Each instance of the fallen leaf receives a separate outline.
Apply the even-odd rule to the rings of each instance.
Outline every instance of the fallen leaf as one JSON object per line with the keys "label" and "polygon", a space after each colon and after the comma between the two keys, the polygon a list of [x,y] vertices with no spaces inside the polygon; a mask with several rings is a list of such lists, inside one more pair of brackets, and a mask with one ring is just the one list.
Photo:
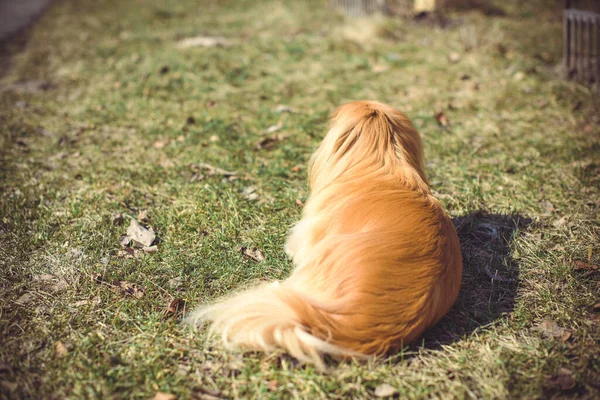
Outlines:
{"label": "fallen leaf", "polygon": [[168,142],[166,141],[158,140],[153,143],[153,147],[159,149],[163,149],[166,145]]}
{"label": "fallen leaf", "polygon": [[154,245],[152,246],[146,246],[142,248],[142,251],[146,253],[151,254],[156,253],[158,250],[158,246]]}
{"label": "fallen leaf", "polygon": [[177,47],[183,49],[197,47],[223,47],[230,46],[232,43],[225,38],[221,37],[198,36],[196,37],[187,38],[182,40],[177,43]]}
{"label": "fallen leaf", "polygon": [[573,375],[572,371],[566,368],[561,367],[558,372],[548,379],[545,385],[548,388],[552,389],[565,390],[569,390],[574,388],[576,384],[576,380]]}
{"label": "fallen leaf", "polygon": [[278,389],[279,385],[278,381],[276,380],[272,380],[268,382],[267,386],[270,391],[275,391]]}
{"label": "fallen leaf", "polygon": [[66,347],[62,341],[58,340],[55,344],[55,354],[58,358],[62,358],[66,356],[68,353],[67,347]]}
{"label": "fallen leaf", "polygon": [[595,304],[592,308],[592,311],[596,313],[600,313],[600,303]]}
{"label": "fallen leaf", "polygon": [[462,58],[460,54],[456,52],[453,52],[448,55],[448,60],[452,63],[458,63],[461,59]]}
{"label": "fallen leaf", "polygon": [[50,289],[54,292],[58,292],[63,291],[69,287],[68,282],[64,279],[59,279]]}
{"label": "fallen leaf", "polygon": [[11,382],[2,380],[1,382],[0,380],[0,386],[4,387],[9,393],[12,392],[13,392],[18,388],[18,384],[14,382]]}
{"label": "fallen leaf", "polygon": [[197,164],[195,163],[190,165],[191,170],[196,173],[202,170],[206,170],[208,175],[212,176],[219,175],[228,178],[237,175],[237,171],[227,171],[217,167],[211,165],[206,163],[201,163]]}
{"label": "fallen leaf", "polygon": [[303,165],[297,165],[291,168],[292,173],[293,172],[299,172],[303,169]]}
{"label": "fallen leaf", "polygon": [[542,322],[532,329],[541,333],[543,337],[549,339],[553,338],[565,341],[571,337],[570,332],[566,329],[561,327],[552,320],[547,319]]}
{"label": "fallen leaf", "polygon": [[301,200],[300,199],[296,199],[296,204],[302,207],[304,207],[305,203]]}
{"label": "fallen leaf", "polygon": [[49,274],[42,274],[33,278],[34,281],[46,283],[48,282],[52,282],[55,278],[53,275]]}
{"label": "fallen leaf", "polygon": [[175,400],[178,398],[173,394],[162,392],[157,392],[154,397],[153,400]]}
{"label": "fallen leaf", "polygon": [[[131,240],[134,244],[134,247],[140,247],[140,248],[152,246],[153,242],[156,240],[156,236],[152,229],[148,229],[143,226],[135,219],[131,219],[129,227],[127,231],[127,235]],[[123,243],[124,238],[121,242]]]}
{"label": "fallen leaf", "polygon": [[295,111],[296,110],[292,107],[286,105],[280,104],[275,108],[275,112],[282,113],[294,113]]}
{"label": "fallen leaf", "polygon": [[443,110],[442,110],[438,112],[434,115],[434,116],[440,126],[445,127],[446,127],[449,125],[449,121]]}
{"label": "fallen leaf", "polygon": [[376,73],[380,73],[385,72],[389,70],[389,66],[384,64],[375,64],[372,68],[372,72]]}
{"label": "fallen leaf", "polygon": [[144,296],[144,289],[140,288],[135,284],[125,281],[121,281],[116,279],[112,281],[113,290],[114,292],[123,295],[129,295],[134,297],[138,299]]}
{"label": "fallen leaf", "polygon": [[563,216],[563,217],[560,218],[554,221],[553,222],[552,224],[553,226],[558,228],[559,227],[565,226],[567,223],[567,218]]}
{"label": "fallen leaf", "polygon": [[250,186],[245,188],[242,192],[242,197],[252,201],[257,200],[259,197],[258,193],[256,193],[257,187],[255,186]]}
{"label": "fallen leaf", "polygon": [[150,221],[150,218],[149,218],[146,210],[140,210],[138,213],[137,220],[145,223]]}
{"label": "fallen leaf", "polygon": [[220,400],[222,399],[220,391],[211,388],[205,387],[200,387],[202,388],[197,388],[193,393],[192,398],[196,400]]}
{"label": "fallen leaf", "polygon": [[122,213],[117,212],[112,214],[111,218],[113,225],[117,225],[119,226],[123,224],[125,216],[123,213]]}
{"label": "fallen leaf", "polygon": [[182,283],[182,278],[180,277],[176,277],[171,279],[167,282],[168,287],[172,289],[176,289],[180,287]]}
{"label": "fallen leaf", "polygon": [[552,203],[550,201],[546,200],[542,202],[542,205],[545,210],[549,212],[555,212],[556,210],[556,209]]}
{"label": "fallen leaf", "polygon": [[384,383],[379,385],[375,388],[375,393],[374,391],[375,396],[380,398],[389,397],[395,395],[398,391],[397,389],[392,386],[388,384]]}
{"label": "fallen leaf", "polygon": [[36,298],[35,297],[32,293],[26,293],[22,295],[14,302],[17,304],[23,306],[29,303]]}
{"label": "fallen leaf", "polygon": [[29,81],[21,82],[0,86],[0,93],[7,91],[13,91],[17,93],[36,93],[41,91],[45,91],[50,89],[54,86],[52,82],[44,80],[33,80]]}
{"label": "fallen leaf", "polygon": [[280,141],[284,139],[284,136],[279,134],[280,135],[273,135],[265,138],[261,140],[256,144],[255,148],[258,150],[264,149],[267,150],[274,148]]}
{"label": "fallen leaf", "polygon": [[168,318],[169,317],[176,317],[182,313],[183,313],[186,304],[184,300],[180,298],[173,298],[169,303],[165,311],[164,312],[164,316]]}
{"label": "fallen leaf", "polygon": [[243,254],[243,255],[257,262],[261,262],[265,260],[265,258],[261,251],[255,248],[252,248],[252,249],[242,246],[237,249]]}
{"label": "fallen leaf", "polygon": [[590,133],[594,130],[593,129],[592,125],[587,124],[589,125],[584,126],[583,131],[585,133]]}
{"label": "fallen leaf", "polygon": [[270,134],[275,132],[281,129],[282,127],[282,125],[280,124],[275,124],[277,125],[272,125],[267,128],[263,133],[264,134]]}
{"label": "fallen leaf", "polygon": [[580,260],[575,260],[574,263],[574,270],[596,270],[600,268],[598,265],[592,265],[584,262]]}
{"label": "fallen leaf", "polygon": [[517,71],[513,76],[513,78],[517,81],[519,81],[523,80],[526,76],[526,74],[525,73],[521,71]]}

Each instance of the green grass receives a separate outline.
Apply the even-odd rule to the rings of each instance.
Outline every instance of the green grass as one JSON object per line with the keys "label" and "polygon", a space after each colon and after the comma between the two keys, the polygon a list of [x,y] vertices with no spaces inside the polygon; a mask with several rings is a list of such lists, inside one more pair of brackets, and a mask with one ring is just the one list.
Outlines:
{"label": "green grass", "polygon": [[[447,28],[399,19],[372,21],[361,24],[327,12],[320,1],[74,1],[57,2],[30,32],[25,48],[3,45],[13,58],[0,95],[0,398],[151,398],[159,391],[200,398],[370,398],[382,382],[394,386],[402,398],[592,398],[600,396],[600,317],[592,308],[600,299],[600,270],[576,269],[577,262],[600,265],[600,135],[598,97],[587,88],[563,80],[559,73],[562,34],[560,10],[542,2],[503,2],[507,16],[493,19],[475,11],[452,14]],[[459,300],[447,318],[401,354],[365,363],[352,361],[336,364],[325,374],[283,356],[235,355],[205,344],[204,336],[180,325],[176,316],[164,314],[173,297],[184,300],[188,309],[255,282],[285,278],[293,267],[282,251],[288,227],[301,217],[299,201],[307,199],[306,162],[326,130],[328,114],[342,102],[370,98],[394,105],[408,114],[423,136],[431,185],[457,224],[465,260],[464,282]],[[125,257],[118,242],[129,221],[144,209],[161,241],[157,253]],[[178,49],[178,40],[195,35],[224,36],[234,43],[229,47]],[[535,327],[548,318],[569,332],[571,337],[545,338]],[[280,123],[283,138],[271,148],[257,149],[267,127]],[[114,290],[115,280],[133,283],[145,291],[140,299]],[[236,173],[236,180],[213,175],[196,167],[203,162]],[[243,256],[238,247],[258,248],[267,258],[260,263]],[[20,82],[50,81],[45,90],[27,91]],[[440,128],[433,114],[443,109],[451,124]],[[254,185],[258,199],[246,199],[243,190]],[[295,108],[292,115],[275,111],[280,104]],[[127,215],[123,224],[113,222],[115,212]]]}

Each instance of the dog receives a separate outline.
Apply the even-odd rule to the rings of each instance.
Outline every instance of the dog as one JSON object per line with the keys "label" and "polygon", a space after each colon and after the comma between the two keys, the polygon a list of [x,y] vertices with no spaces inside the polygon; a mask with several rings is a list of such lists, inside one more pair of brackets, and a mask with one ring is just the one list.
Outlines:
{"label": "dog", "polygon": [[202,307],[191,313],[187,320],[193,324],[212,323],[209,333],[221,338],[226,347],[267,352],[284,351],[302,362],[315,364],[318,369],[325,369],[324,356],[344,357],[382,355],[398,349],[416,339],[445,315],[453,304],[459,292],[462,272],[462,259],[458,237],[452,221],[431,193],[425,173],[422,140],[406,115],[390,106],[375,101],[360,101],[343,105],[333,115],[329,131],[309,161],[310,195],[305,205],[302,218],[292,229],[284,249],[296,264],[291,276],[284,281],[268,284],[237,294],[216,304]]}

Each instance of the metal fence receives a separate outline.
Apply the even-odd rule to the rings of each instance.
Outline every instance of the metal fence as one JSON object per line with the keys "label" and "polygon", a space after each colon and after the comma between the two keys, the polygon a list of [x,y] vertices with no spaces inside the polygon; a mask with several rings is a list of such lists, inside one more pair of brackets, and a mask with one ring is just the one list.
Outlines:
{"label": "metal fence", "polygon": [[343,13],[351,17],[364,17],[376,14],[388,14],[388,9],[386,0],[330,0],[330,6],[338,11]]}
{"label": "metal fence", "polygon": [[592,12],[567,8],[564,12],[564,53],[566,70],[569,78],[574,79],[587,85],[593,85],[598,86],[600,81],[600,64],[599,60],[600,56],[600,14]]}

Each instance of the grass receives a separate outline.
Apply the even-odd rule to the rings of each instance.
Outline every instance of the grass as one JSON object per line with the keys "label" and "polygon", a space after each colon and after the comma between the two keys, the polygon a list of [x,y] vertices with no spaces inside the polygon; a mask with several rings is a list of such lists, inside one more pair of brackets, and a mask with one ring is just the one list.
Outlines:
{"label": "grass", "polygon": [[[560,3],[502,1],[507,16],[490,18],[477,11],[450,13],[450,22],[444,29],[429,21],[379,20],[357,23],[325,11],[320,1],[155,1],[58,1],[29,33],[21,35],[22,48],[3,43],[13,60],[0,88],[0,398],[150,398],[160,391],[186,398],[374,398],[374,388],[386,382],[403,398],[595,398],[600,396],[600,317],[593,306],[600,301],[600,270],[589,269],[600,263],[600,130],[597,94],[560,78],[561,40]],[[405,111],[423,135],[431,186],[455,220],[463,248],[465,274],[460,298],[448,317],[402,353],[366,363],[345,361],[324,374],[283,356],[235,355],[205,344],[204,337],[178,324],[178,312],[164,313],[173,298],[193,307],[255,282],[285,278],[293,267],[282,251],[288,227],[301,216],[299,201],[307,199],[306,161],[326,130],[328,114],[338,105],[354,99],[378,99]],[[118,243],[131,218],[144,211],[160,239],[157,253],[128,256]],[[229,47],[178,49],[178,40],[196,35],[222,36],[232,41]],[[266,260],[257,262],[243,255],[239,247],[261,250]],[[120,281],[136,285],[143,295],[134,296],[116,288]],[[202,162],[237,174],[230,179],[202,168]],[[441,128],[433,115],[442,109],[450,124]],[[269,147],[256,146],[266,137],[278,135]],[[295,113],[277,112],[279,104],[295,108]],[[264,135],[268,127],[279,124],[280,131]]]}

